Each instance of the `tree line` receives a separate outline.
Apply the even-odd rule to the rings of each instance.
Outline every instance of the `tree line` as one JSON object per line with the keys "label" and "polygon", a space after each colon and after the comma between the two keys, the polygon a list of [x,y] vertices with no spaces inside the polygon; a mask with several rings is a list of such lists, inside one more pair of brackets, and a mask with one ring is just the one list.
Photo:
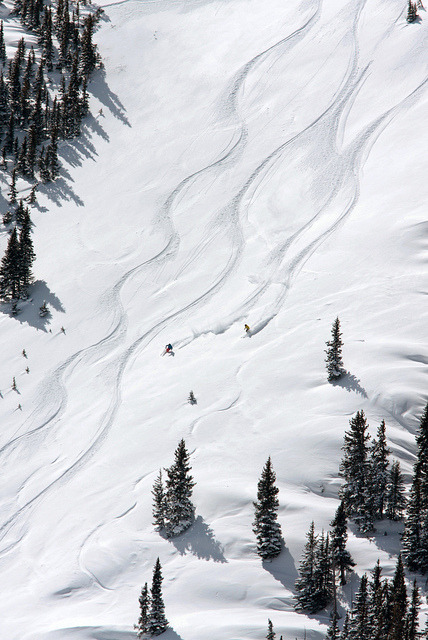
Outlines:
{"label": "tree line", "polygon": [[[31,269],[35,256],[30,234],[32,226],[28,209],[17,198],[16,182],[19,176],[34,183],[27,202],[35,204],[37,184],[55,180],[59,176],[58,141],[80,136],[82,121],[89,111],[87,87],[91,75],[101,61],[93,40],[93,32],[101,11],[80,15],[79,3],[70,6],[68,0],[59,0],[57,5],[40,0],[14,0],[13,14],[18,15],[23,26],[38,36],[39,60],[33,47],[28,48],[24,38],[20,39],[13,58],[7,61],[3,21],[0,21],[0,145],[1,152],[0,168],[10,173],[9,198],[10,209],[3,217],[3,223],[9,227],[10,236],[0,269],[0,296],[3,300],[25,298],[32,279]],[[60,77],[59,90],[55,91],[52,79],[59,73]]]}

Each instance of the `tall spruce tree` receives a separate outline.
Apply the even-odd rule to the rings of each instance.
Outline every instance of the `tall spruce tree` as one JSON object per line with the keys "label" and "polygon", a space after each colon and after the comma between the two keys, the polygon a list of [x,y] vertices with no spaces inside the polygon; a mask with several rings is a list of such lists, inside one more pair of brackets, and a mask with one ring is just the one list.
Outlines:
{"label": "tall spruce tree", "polygon": [[416,3],[411,0],[409,0],[408,3],[408,8],[407,15],[406,19],[408,23],[411,23],[415,21],[418,17],[417,11],[417,7]]}
{"label": "tall spruce tree", "polygon": [[13,300],[19,299],[20,287],[20,278],[21,274],[20,265],[20,248],[16,230],[16,228],[14,228],[10,236],[4,256],[3,256],[0,268],[0,296],[4,299],[10,298]]}
{"label": "tall spruce tree", "polygon": [[150,595],[150,608],[148,618],[148,629],[150,634],[156,636],[161,635],[167,628],[168,622],[165,616],[165,607],[162,592],[162,580],[163,580],[160,561],[157,557],[153,573],[152,585]]}
{"label": "tall spruce tree", "polygon": [[274,631],[272,622],[269,618],[268,620],[268,632],[266,636],[266,639],[269,640],[274,640],[276,635]]}
{"label": "tall spruce tree", "polygon": [[388,634],[388,640],[403,640],[405,633],[406,625],[407,603],[407,594],[405,582],[404,568],[401,555],[399,554],[391,587],[390,596],[390,616]]}
{"label": "tall spruce tree", "polygon": [[364,574],[361,579],[360,585],[353,604],[351,622],[350,620],[349,636],[349,640],[370,640],[370,632],[368,623],[369,609],[368,586],[367,574]]}
{"label": "tall spruce tree", "polygon": [[347,515],[353,518],[362,533],[373,531],[373,497],[370,485],[370,471],[368,459],[369,448],[368,444],[370,437],[367,432],[368,426],[364,413],[361,409],[350,421],[350,430],[345,432],[343,449],[344,453],[340,467],[340,475],[346,480],[340,491],[340,496],[343,502]]}
{"label": "tall spruce tree", "polygon": [[333,324],[331,340],[326,342],[328,348],[325,350],[328,380],[330,382],[337,380],[343,376],[346,372],[343,366],[342,353],[343,344],[342,339],[342,334],[340,331],[340,322],[338,316]]}
{"label": "tall spruce tree", "polygon": [[370,478],[369,480],[373,497],[373,515],[375,519],[383,519],[384,513],[386,491],[388,480],[388,457],[390,453],[386,440],[386,429],[385,422],[383,419],[377,431],[377,438],[373,440],[370,451]]}
{"label": "tall spruce tree", "polygon": [[390,467],[388,481],[386,489],[386,500],[385,513],[387,518],[394,521],[401,520],[406,506],[405,487],[403,476],[401,470],[399,461],[394,461]]}
{"label": "tall spruce tree", "polygon": [[28,207],[25,207],[19,240],[19,248],[20,252],[19,259],[20,287],[20,294],[22,298],[27,294],[29,285],[31,284],[33,278],[32,273],[32,265],[35,258],[35,254],[31,237],[31,221]]}
{"label": "tall spruce tree", "polygon": [[345,509],[342,501],[341,501],[336,511],[335,516],[331,523],[331,527],[333,527],[331,534],[331,550],[334,569],[339,571],[340,579],[340,583],[342,586],[346,584],[346,571],[351,569],[356,565],[346,547],[347,537],[347,521]]}
{"label": "tall spruce tree", "polygon": [[327,632],[325,640],[339,640],[340,634],[340,632],[338,624],[338,619],[336,611],[334,611],[332,617],[330,625]]}
{"label": "tall spruce tree", "polygon": [[138,623],[135,627],[137,631],[137,637],[142,638],[148,634],[149,630],[149,618],[150,598],[147,581],[142,589],[141,594],[139,598],[140,610],[140,614],[139,618]]}
{"label": "tall spruce tree", "polygon": [[257,539],[257,552],[260,557],[264,559],[274,558],[280,554],[282,547],[282,537],[280,525],[277,521],[277,515],[279,504],[277,496],[279,491],[275,484],[276,476],[272,467],[271,458],[269,457],[264,467],[258,484],[257,497],[257,502],[253,502],[255,509],[255,517],[253,525],[253,530]]}
{"label": "tall spruce tree", "polygon": [[428,569],[428,402],[421,417],[419,430],[416,438],[417,448],[417,459],[414,467],[412,484],[408,503],[406,520],[402,543],[403,553],[407,567],[412,571],[418,571],[425,573]]}
{"label": "tall spruce tree", "polygon": [[419,590],[416,579],[415,579],[413,583],[413,587],[411,597],[410,606],[407,615],[405,629],[405,640],[418,640],[422,636],[419,632],[419,613],[421,602],[421,598]]}
{"label": "tall spruce tree", "polygon": [[307,536],[307,540],[304,550],[299,569],[299,577],[296,581],[295,585],[296,593],[296,610],[314,613],[324,608],[330,601],[333,595],[333,581],[331,559],[329,545],[329,538],[322,533],[321,538],[315,534],[314,523],[312,522]]}
{"label": "tall spruce tree", "polygon": [[190,474],[189,455],[187,451],[184,439],[182,439],[179,444],[175,452],[175,461],[173,465],[166,470],[167,475],[166,484],[166,499],[165,522],[166,536],[171,537],[179,535],[191,526],[194,520],[194,508],[191,498],[194,485],[193,479]]}
{"label": "tall spruce tree", "polygon": [[153,496],[153,523],[157,531],[162,531],[165,527],[166,505],[166,498],[163,483],[161,470],[160,469],[159,474],[154,483],[152,492]]}
{"label": "tall spruce tree", "polygon": [[384,640],[385,634],[385,617],[384,588],[381,576],[382,570],[378,559],[376,566],[372,572],[372,577],[368,585],[369,602],[368,609],[368,626],[371,631],[370,640]]}

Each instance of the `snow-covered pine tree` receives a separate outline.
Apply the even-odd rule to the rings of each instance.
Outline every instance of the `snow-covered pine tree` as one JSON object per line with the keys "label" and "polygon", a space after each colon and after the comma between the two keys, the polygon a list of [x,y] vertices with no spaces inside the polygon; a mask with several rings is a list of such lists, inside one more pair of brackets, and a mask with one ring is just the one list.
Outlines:
{"label": "snow-covered pine tree", "polygon": [[399,554],[393,579],[390,594],[390,615],[388,636],[388,640],[403,640],[405,632],[407,608],[407,594],[405,581],[404,568],[401,554]]}
{"label": "snow-covered pine tree", "polygon": [[424,574],[428,569],[428,402],[421,417],[420,427],[416,439],[418,449],[416,462],[414,466],[412,486],[408,503],[406,521],[402,541],[403,554],[407,567],[412,571],[420,571]]}
{"label": "snow-covered pine tree", "polygon": [[346,584],[346,571],[351,569],[356,565],[346,547],[347,537],[347,521],[345,509],[342,501],[341,501],[336,511],[335,516],[331,523],[332,530],[331,535],[331,552],[335,570],[339,570],[340,579],[340,583],[342,586]]}
{"label": "snow-covered pine tree", "polygon": [[370,640],[370,631],[368,623],[369,606],[368,597],[368,582],[367,575],[363,574],[358,591],[355,598],[352,609],[352,614],[349,626],[349,640]]}
{"label": "snow-covered pine tree", "polygon": [[369,462],[370,468],[370,477],[369,481],[373,498],[373,517],[376,519],[382,519],[384,514],[386,491],[388,480],[388,457],[390,453],[386,440],[386,429],[385,422],[383,419],[377,431],[377,438],[373,440],[370,450],[370,458]]}
{"label": "snow-covered pine tree", "polygon": [[167,628],[168,622],[165,616],[165,609],[162,592],[162,580],[163,580],[160,561],[158,557],[154,567],[152,585],[150,595],[150,606],[148,618],[148,629],[150,634],[156,636],[161,635]]}
{"label": "snow-covered pine tree", "polygon": [[419,632],[419,613],[421,602],[421,598],[419,590],[416,579],[415,579],[413,583],[413,587],[412,591],[410,604],[406,619],[405,632],[405,640],[418,640],[421,638],[421,634]]}
{"label": "snow-covered pine tree", "polygon": [[367,432],[368,424],[362,409],[350,421],[350,430],[345,433],[343,449],[344,455],[341,462],[339,475],[343,477],[345,482],[339,493],[345,508],[346,514],[354,519],[360,531],[364,533],[373,530],[373,497],[370,486],[370,477],[368,459],[369,448],[368,444],[370,437]]}
{"label": "snow-covered pine tree", "polygon": [[175,454],[175,461],[173,465],[167,469],[166,491],[165,529],[168,537],[173,537],[179,535],[191,526],[194,520],[194,506],[191,500],[193,488],[195,484],[190,474],[189,455],[186,448],[184,439],[182,439],[178,445]]}
{"label": "snow-covered pine tree", "polygon": [[329,626],[325,640],[339,640],[340,632],[338,624],[338,620],[337,613],[334,611],[332,615],[330,626]]}
{"label": "snow-covered pine tree", "polygon": [[139,598],[140,613],[138,624],[134,626],[137,631],[137,638],[143,638],[148,634],[149,630],[149,618],[150,598],[147,581],[142,589],[141,594]]}
{"label": "snow-covered pine tree", "polygon": [[266,638],[268,640],[274,640],[276,635],[273,629],[273,625],[271,620],[269,618],[268,620],[268,632]]}
{"label": "snow-covered pine tree", "polygon": [[295,586],[296,592],[296,610],[301,611],[308,611],[315,614],[318,610],[317,595],[317,588],[315,576],[317,557],[318,537],[315,532],[313,520],[307,535],[307,540],[299,568],[299,577],[296,581]]}
{"label": "snow-covered pine tree", "polygon": [[345,617],[342,629],[339,640],[349,640],[349,631],[350,619],[350,615],[348,611],[346,611]]}
{"label": "snow-covered pine tree", "polygon": [[401,520],[406,506],[405,487],[403,476],[401,470],[399,461],[394,461],[390,467],[388,481],[386,489],[385,514],[388,519],[396,521]]}
{"label": "snow-covered pine tree", "polygon": [[197,404],[197,401],[194,395],[194,392],[191,390],[189,394],[188,401],[191,405],[193,405]]}
{"label": "snow-covered pine tree", "polygon": [[19,247],[20,251],[19,260],[20,282],[20,294],[22,298],[27,295],[28,288],[31,283],[33,278],[32,273],[32,264],[35,258],[35,254],[31,237],[31,221],[28,207],[25,207],[21,229],[19,237]]}
{"label": "snow-covered pine tree", "polygon": [[316,556],[314,572],[314,578],[316,589],[316,594],[314,598],[314,605],[317,611],[324,609],[332,600],[334,592],[332,562],[330,547],[329,533],[325,534],[323,530],[316,549]]}
{"label": "snow-covered pine tree", "polygon": [[16,183],[16,169],[13,169],[11,179],[11,183],[10,185],[8,194],[9,198],[9,203],[14,205],[17,201],[16,196],[17,196]]}
{"label": "snow-covered pine tree", "polygon": [[382,569],[378,560],[372,572],[372,577],[368,585],[369,602],[368,613],[368,625],[371,630],[372,638],[380,640],[384,637],[384,612],[384,591],[381,577]]}
{"label": "snow-covered pine tree", "polygon": [[4,299],[10,298],[15,301],[19,297],[20,289],[20,248],[17,235],[16,228],[14,228],[9,238],[6,250],[1,262],[0,271],[0,296]]}
{"label": "snow-covered pine tree", "polygon": [[255,508],[255,518],[253,524],[253,530],[257,539],[257,554],[264,560],[273,558],[279,555],[283,544],[281,528],[277,520],[277,515],[279,504],[277,496],[279,491],[275,484],[276,476],[272,467],[271,458],[269,457],[264,467],[258,484],[257,497],[257,501],[253,503]]}
{"label": "snow-covered pine tree", "polygon": [[346,372],[343,366],[342,353],[343,342],[342,341],[342,334],[340,331],[340,322],[338,316],[333,324],[331,340],[326,342],[328,348],[325,350],[326,356],[326,361],[328,377],[328,381],[331,382],[337,380],[345,374]]}
{"label": "snow-covered pine tree", "polygon": [[417,7],[416,3],[411,0],[409,0],[408,3],[408,8],[407,15],[406,19],[408,23],[411,23],[415,21],[418,17],[417,11]]}
{"label": "snow-covered pine tree", "polygon": [[157,531],[162,531],[165,527],[166,500],[162,477],[162,472],[160,469],[159,474],[154,483],[152,492],[153,496],[153,523]]}

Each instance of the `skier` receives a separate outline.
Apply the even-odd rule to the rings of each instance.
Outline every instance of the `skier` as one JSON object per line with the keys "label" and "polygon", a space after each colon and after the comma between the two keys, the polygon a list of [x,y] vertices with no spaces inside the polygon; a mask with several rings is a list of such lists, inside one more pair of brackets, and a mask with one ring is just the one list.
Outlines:
{"label": "skier", "polygon": [[246,333],[248,333],[250,330],[250,328],[248,324],[245,324],[244,327]]}
{"label": "skier", "polygon": [[163,353],[161,355],[170,354],[174,355],[173,350],[173,348],[171,344],[170,343],[166,345]]}

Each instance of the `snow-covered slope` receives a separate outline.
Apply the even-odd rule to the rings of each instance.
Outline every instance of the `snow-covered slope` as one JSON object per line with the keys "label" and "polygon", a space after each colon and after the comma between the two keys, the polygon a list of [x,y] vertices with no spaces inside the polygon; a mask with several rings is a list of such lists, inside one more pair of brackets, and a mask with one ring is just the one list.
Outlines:
{"label": "snow-covered slope", "polygon": [[[293,608],[293,586],[309,522],[326,529],[337,507],[338,472],[343,434],[354,411],[364,408],[373,432],[384,417],[391,449],[409,478],[414,454],[414,435],[427,394],[427,271],[428,227],[423,206],[428,196],[425,172],[427,103],[426,12],[419,23],[406,24],[403,0],[299,1],[212,0],[126,0],[102,4],[106,12],[96,38],[106,69],[91,81],[91,110],[81,140],[62,145],[63,177],[42,192],[33,212],[36,284],[22,313],[13,319],[5,306],[0,318],[2,339],[1,387],[0,637],[10,640],[132,640],[141,585],[149,580],[157,555],[163,565],[168,640],[240,640],[265,637],[268,617],[283,638],[323,638],[329,617],[297,615]],[[151,525],[151,489],[159,469],[172,463],[174,448],[183,436],[192,455],[197,521],[189,532],[170,543],[158,536]],[[251,528],[257,480],[269,454],[277,474],[286,549],[276,561],[263,566],[256,554]],[[360,575],[380,558],[386,576],[392,573],[399,545],[398,532],[383,538],[384,525],[372,540],[350,533],[349,545]],[[327,384],[323,351],[336,315],[341,319],[347,377],[342,385]],[[6,28],[10,51],[20,37],[17,23]],[[45,298],[53,311],[47,322],[36,313]],[[175,357],[159,357],[166,342],[174,343]],[[194,407],[185,402],[191,388],[199,401]],[[343,595],[343,603],[352,596],[356,578]],[[244,321],[252,327],[252,337],[244,336]],[[15,375],[19,391],[9,388]]]}

